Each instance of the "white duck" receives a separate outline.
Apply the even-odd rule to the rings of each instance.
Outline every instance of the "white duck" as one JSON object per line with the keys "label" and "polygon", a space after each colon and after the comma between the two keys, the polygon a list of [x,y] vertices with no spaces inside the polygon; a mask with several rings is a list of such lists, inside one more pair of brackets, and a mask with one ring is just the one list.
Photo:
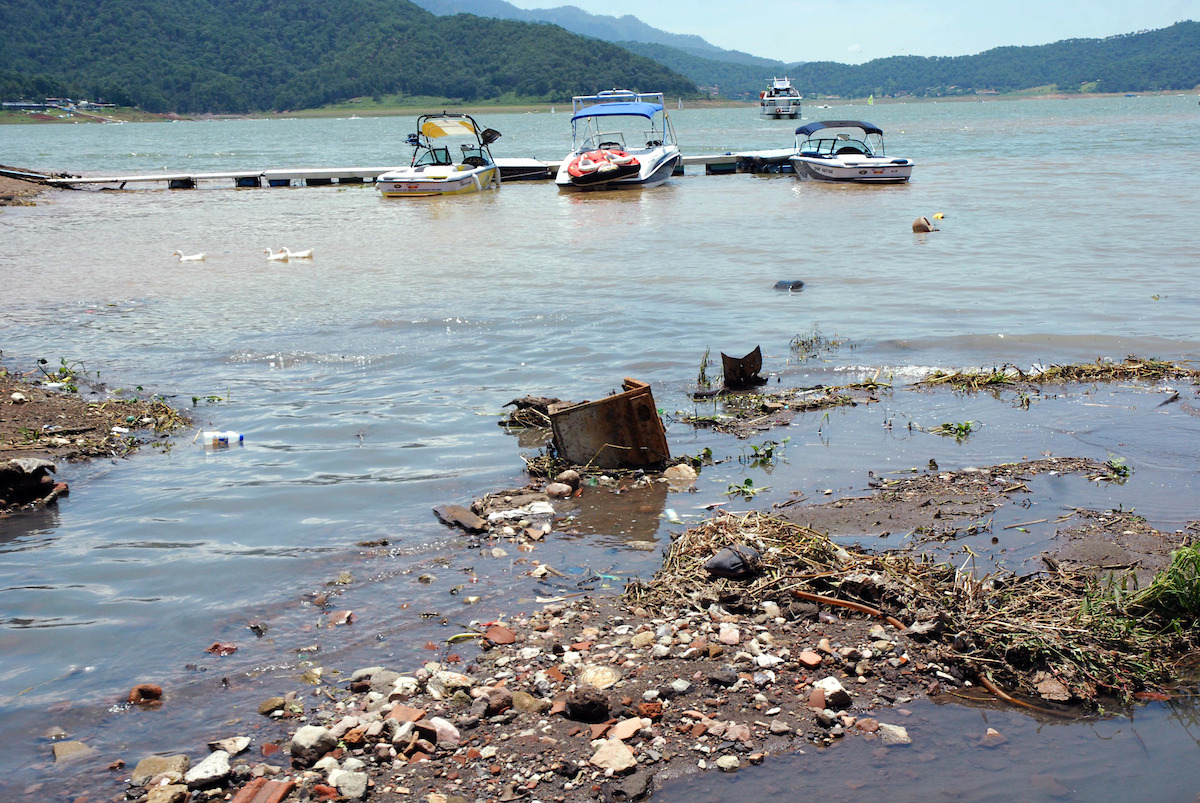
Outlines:
{"label": "white duck", "polygon": [[283,261],[285,262],[289,260],[289,256],[286,251],[274,252],[268,247],[264,252],[267,256],[268,261]]}
{"label": "white duck", "polygon": [[290,259],[312,259],[314,255],[314,250],[311,248],[303,251],[293,252],[286,247],[281,247],[281,251],[287,254]]}
{"label": "white duck", "polygon": [[204,261],[206,258],[206,253],[202,252],[197,254],[185,255],[181,251],[177,250],[171,253],[172,256],[177,256],[180,262],[191,262]]}

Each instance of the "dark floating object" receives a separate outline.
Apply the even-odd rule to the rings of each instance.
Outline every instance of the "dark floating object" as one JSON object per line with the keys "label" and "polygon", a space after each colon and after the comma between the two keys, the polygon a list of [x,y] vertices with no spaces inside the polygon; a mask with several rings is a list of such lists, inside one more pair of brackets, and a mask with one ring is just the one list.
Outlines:
{"label": "dark floating object", "polygon": [[726,388],[737,390],[757,386],[765,383],[766,379],[759,375],[762,365],[762,355],[760,346],[756,346],[753,351],[741,358],[734,358],[722,353],[721,355],[723,368],[724,384]]}
{"label": "dark floating object", "polygon": [[705,564],[706,571],[712,576],[733,579],[745,579],[758,575],[761,570],[761,560],[758,551],[749,546],[740,544],[722,548],[717,552]]}
{"label": "dark floating object", "polygon": [[774,285],[774,289],[782,291],[797,292],[801,291],[803,288],[805,283],[801,280],[780,280]]}

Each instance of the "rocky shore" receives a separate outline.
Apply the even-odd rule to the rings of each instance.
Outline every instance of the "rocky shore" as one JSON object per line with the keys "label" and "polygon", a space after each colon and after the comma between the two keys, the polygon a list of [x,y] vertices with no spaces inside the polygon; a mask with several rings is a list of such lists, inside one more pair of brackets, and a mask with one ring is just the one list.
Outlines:
{"label": "rocky shore", "polygon": [[555,601],[528,617],[480,625],[472,659],[452,653],[420,666],[361,668],[337,686],[322,684],[308,694],[294,692],[263,701],[258,712],[284,726],[291,737],[255,744],[238,735],[209,746],[214,751],[193,766],[186,756],[148,758],[133,769],[127,798],[152,802],[223,799],[251,803],[293,794],[295,800],[460,801],[529,799],[546,801],[643,800],[656,783],[695,772],[736,772],[771,755],[854,737],[898,748],[911,742],[903,725],[906,702],[965,682],[925,656],[919,643],[889,624],[797,601],[766,601],[755,611],[738,615],[714,605],[705,611],[670,611],[661,617],[608,596]]}

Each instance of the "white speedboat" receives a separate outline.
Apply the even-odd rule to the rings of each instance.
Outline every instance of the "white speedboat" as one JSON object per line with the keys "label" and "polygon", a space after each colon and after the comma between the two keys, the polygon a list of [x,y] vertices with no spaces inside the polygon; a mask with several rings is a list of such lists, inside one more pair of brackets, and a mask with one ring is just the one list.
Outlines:
{"label": "white speedboat", "polygon": [[801,114],[801,95],[792,85],[788,77],[782,79],[773,78],[768,89],[760,93],[760,112],[762,116],[774,119],[797,119]]}
{"label": "white speedboat", "polygon": [[573,149],[561,162],[555,180],[559,188],[577,190],[634,188],[649,188],[665,183],[682,159],[661,93],[637,93],[624,90],[611,90],[588,96],[574,96],[572,121]]}
{"label": "white speedboat", "polygon": [[858,121],[824,121],[807,124],[796,129],[796,152],[789,160],[799,178],[835,182],[866,183],[903,183],[909,181],[915,163],[911,159],[886,157],[884,147],[882,130],[872,124]]}
{"label": "white speedboat", "polygon": [[[391,169],[376,178],[376,187],[384,197],[418,197],[472,193],[501,186],[500,171],[490,153],[489,145],[501,136],[495,129],[481,129],[474,119],[465,114],[441,113],[418,117],[418,132],[408,136],[408,143],[415,148],[410,165]],[[450,148],[458,140],[458,154]]]}

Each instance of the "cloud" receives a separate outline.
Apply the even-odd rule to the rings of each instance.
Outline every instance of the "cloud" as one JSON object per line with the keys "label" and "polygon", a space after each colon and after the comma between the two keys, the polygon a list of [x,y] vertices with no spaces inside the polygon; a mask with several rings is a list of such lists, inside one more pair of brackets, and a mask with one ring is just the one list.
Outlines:
{"label": "cloud", "polygon": [[851,45],[847,48],[848,52],[857,54],[862,51],[861,45],[856,43],[856,44]]}

